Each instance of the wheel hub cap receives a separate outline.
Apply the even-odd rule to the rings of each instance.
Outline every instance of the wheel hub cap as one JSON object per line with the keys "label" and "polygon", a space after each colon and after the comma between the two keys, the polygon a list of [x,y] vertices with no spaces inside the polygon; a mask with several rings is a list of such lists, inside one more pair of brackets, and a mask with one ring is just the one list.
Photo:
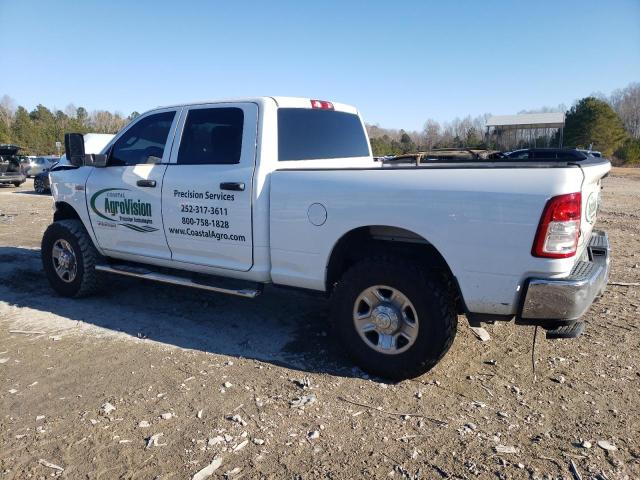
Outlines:
{"label": "wheel hub cap", "polygon": [[416,341],[419,327],[417,313],[411,301],[402,292],[395,288],[377,284],[362,291],[354,303],[353,318],[354,325],[359,335],[367,346],[378,352],[391,355],[399,354],[410,348]]}
{"label": "wheel hub cap", "polygon": [[60,279],[67,283],[73,282],[76,277],[77,271],[77,266],[75,254],[69,242],[63,239],[59,239],[54,244],[52,250],[52,262],[56,273]]}
{"label": "wheel hub cap", "polygon": [[379,305],[373,309],[371,317],[372,317],[372,321],[379,331],[390,334],[396,332],[400,324],[399,312],[393,306],[387,305]]}

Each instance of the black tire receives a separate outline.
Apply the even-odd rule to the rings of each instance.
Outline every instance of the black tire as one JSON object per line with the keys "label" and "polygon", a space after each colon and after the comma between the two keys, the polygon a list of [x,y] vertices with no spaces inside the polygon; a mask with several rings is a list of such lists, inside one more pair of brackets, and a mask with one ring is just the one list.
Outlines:
{"label": "black tire", "polygon": [[21,183],[22,182],[15,182],[12,184],[16,187],[20,187]]}
{"label": "black tire", "polygon": [[[423,270],[413,262],[403,258],[375,257],[362,260],[347,270],[335,287],[333,297],[332,320],[343,345],[356,364],[371,374],[395,380],[411,378],[421,375],[434,367],[449,349],[455,338],[457,327],[457,317],[454,299],[450,284],[444,276],[433,272]],[[392,355],[380,352],[369,346],[360,335],[354,324],[354,313],[355,303],[362,291],[377,285],[386,285],[399,291],[412,303],[419,320],[417,336],[413,344],[404,351]]]}
{"label": "black tire", "polygon": [[[81,297],[91,295],[99,289],[98,275],[95,268],[99,255],[81,221],[69,219],[54,222],[48,227],[43,236],[41,248],[41,256],[45,273],[53,289],[62,296],[69,297]],[[71,281],[64,281],[56,272],[53,259],[53,248],[58,240],[66,241],[70,245],[75,257],[75,278]]]}
{"label": "black tire", "polygon": [[42,194],[46,193],[46,188],[45,188],[43,180],[39,177],[35,177],[34,182],[34,189],[38,194]]}

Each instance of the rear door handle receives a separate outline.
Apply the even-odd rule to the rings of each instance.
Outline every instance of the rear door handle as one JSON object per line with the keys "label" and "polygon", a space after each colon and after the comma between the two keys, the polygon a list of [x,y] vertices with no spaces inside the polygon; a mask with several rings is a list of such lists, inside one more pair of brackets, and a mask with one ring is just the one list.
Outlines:
{"label": "rear door handle", "polygon": [[155,188],[156,186],[156,181],[154,180],[138,180],[137,182],[137,186],[142,187],[146,187]]}
{"label": "rear door handle", "polygon": [[240,191],[244,191],[245,189],[245,183],[239,182],[223,182],[221,183],[220,184],[220,189],[223,190]]}

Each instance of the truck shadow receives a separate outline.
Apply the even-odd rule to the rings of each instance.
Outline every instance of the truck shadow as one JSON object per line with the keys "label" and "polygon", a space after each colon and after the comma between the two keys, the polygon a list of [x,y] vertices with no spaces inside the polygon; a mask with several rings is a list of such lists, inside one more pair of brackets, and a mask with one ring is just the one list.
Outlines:
{"label": "truck shadow", "polygon": [[166,285],[115,275],[105,275],[101,293],[92,297],[80,299],[63,298],[53,292],[42,270],[39,250],[14,247],[0,247],[0,301],[19,308],[25,308],[24,314],[11,315],[11,321],[21,328],[34,328],[48,332],[72,328],[84,335],[102,335],[115,332],[134,338],[143,338],[168,345],[218,354],[254,359],[302,371],[343,376],[365,376],[348,359],[330,333],[328,322],[328,301],[324,298],[267,286],[263,295],[251,300],[181,287]]}

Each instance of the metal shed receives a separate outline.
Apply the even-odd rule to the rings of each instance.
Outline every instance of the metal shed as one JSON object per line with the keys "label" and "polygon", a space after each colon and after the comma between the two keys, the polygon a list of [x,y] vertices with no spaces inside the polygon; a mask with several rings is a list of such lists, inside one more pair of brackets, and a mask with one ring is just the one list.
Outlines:
{"label": "metal shed", "polygon": [[562,147],[565,112],[542,113],[492,116],[486,121],[486,137],[488,144],[495,145],[497,149],[508,150],[523,148],[547,147],[552,146]]}

